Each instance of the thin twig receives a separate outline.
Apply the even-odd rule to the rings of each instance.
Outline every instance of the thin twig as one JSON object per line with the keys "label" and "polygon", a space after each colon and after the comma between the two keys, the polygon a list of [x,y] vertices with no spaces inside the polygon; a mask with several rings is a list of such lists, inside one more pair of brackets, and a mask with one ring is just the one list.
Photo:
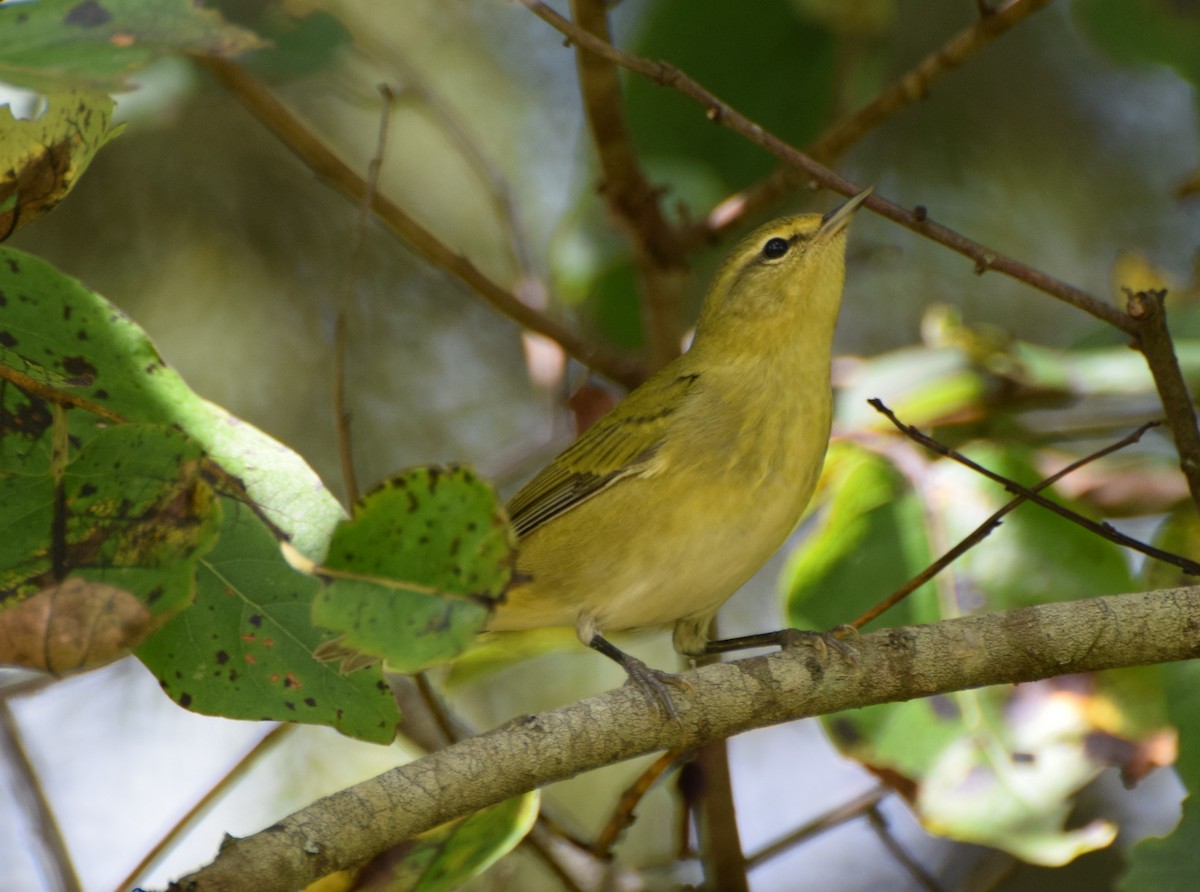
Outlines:
{"label": "thin twig", "polygon": [[[1034,12],[1047,6],[1050,0],[1014,0],[1005,7],[975,21],[925,57],[886,88],[872,101],[858,110],[834,122],[805,147],[805,154],[823,164],[829,164],[852,145],[900,111],[927,96],[933,84]],[[764,211],[795,188],[804,178],[789,164],[778,168],[762,180],[724,199],[705,216],[683,233],[682,240],[687,247],[712,240],[744,217]]]}
{"label": "thin twig", "polygon": [[[989,535],[1000,523],[1002,518],[1027,500],[1025,496],[1018,495],[999,509],[962,540],[893,593],[851,622],[850,626],[860,629],[910,595]],[[1051,486],[1062,478],[1087,464],[1139,441],[1146,431],[1153,427],[1158,426],[1159,422],[1148,422],[1124,438],[1072,463],[1030,488],[1030,492],[1039,492]],[[877,409],[895,420],[880,401]]]}
{"label": "thin twig", "polygon": [[643,771],[623,792],[603,828],[589,848],[594,855],[601,858],[611,857],[611,850],[622,834],[634,822],[634,812],[644,797],[665,773],[677,764],[685,755],[683,750],[668,750]]}
{"label": "thin twig", "polygon": [[1167,325],[1165,304],[1166,290],[1133,293],[1126,288],[1128,317],[1134,322],[1135,346],[1143,355],[1154,379],[1180,459],[1180,465],[1194,503],[1200,508],[1200,438],[1194,405],[1181,371]]}
{"label": "thin twig", "polygon": [[535,855],[556,877],[565,892],[585,892],[584,888],[568,868],[565,861],[555,850],[558,840],[567,838],[556,836],[550,826],[544,820],[540,814],[539,818],[522,841],[522,845]]}
{"label": "thin twig", "polygon": [[929,892],[942,892],[942,888],[937,882],[895,838],[891,833],[886,820],[876,804],[866,810],[866,815],[869,825],[885,847],[909,872],[914,879]]}
{"label": "thin twig", "polygon": [[450,715],[445,707],[444,703],[433,688],[425,672],[417,672],[412,677],[427,712],[432,719],[443,738],[442,746],[451,745],[471,733],[463,727],[463,723]]}
{"label": "thin twig", "polygon": [[338,309],[335,334],[334,405],[338,450],[348,507],[354,505],[358,499],[359,491],[354,463],[351,430],[351,413],[347,403],[345,386],[346,374],[345,366],[348,342],[348,324],[358,273],[362,264],[372,203],[377,190],[379,176],[385,154],[394,94],[387,85],[380,85],[379,92],[383,100],[375,153],[369,164],[365,181],[366,186],[359,208],[359,214],[350,260]]}
{"label": "thin twig", "polygon": [[916,428],[902,422],[878,399],[871,399],[867,402],[882,413],[903,433],[933,452],[955,461],[1000,484],[1008,491],[1040,506],[1114,543],[1178,567],[1188,575],[1200,576],[1200,564],[1179,555],[1162,550],[1120,532],[1105,522],[1096,522],[1017,483],[984,467],[924,434]]}
{"label": "thin twig", "polygon": [[747,858],[747,869],[753,869],[818,835],[861,816],[894,791],[882,786],[877,786],[805,823],[781,838],[768,844]]}
{"label": "thin twig", "polygon": [[[720,99],[672,65],[648,60],[623,51],[585,32],[538,0],[520,0],[527,8],[577,44],[651,80],[659,85],[671,87],[702,105],[708,118],[723,125],[802,171],[818,184],[846,196],[858,193],[862,187],[838,175],[754,122]],[[1124,313],[1082,290],[1046,274],[932,221],[923,209],[909,211],[875,194],[865,201],[865,206],[887,218],[973,260],[978,273],[994,270],[1038,289],[1128,333],[1132,333],[1133,324]]]}
{"label": "thin twig", "polygon": [[483,148],[480,141],[463,118],[423,77],[420,71],[406,60],[382,48],[367,35],[357,34],[356,41],[357,46],[370,47],[373,55],[387,55],[387,64],[397,69],[404,81],[404,91],[396,98],[415,97],[462,154],[487,188],[488,196],[497,215],[503,222],[507,233],[512,259],[524,281],[536,279],[533,252],[529,244],[518,207],[502,170]]}
{"label": "thin twig", "polygon": [[[648,346],[652,365],[659,367],[679,354],[679,310],[687,269],[677,231],[664,217],[659,200],[660,194],[644,176],[624,117],[618,68],[613,61],[580,48],[576,53],[577,73],[585,115],[603,174],[601,192],[612,214],[633,241]],[[576,27],[605,43],[611,44],[606,0],[570,0]]]}
{"label": "thin twig", "polygon": [[171,846],[202,817],[254,767],[298,726],[288,723],[277,725],[260,739],[241,759],[180,818],[116,887],[114,892],[123,892],[134,887],[143,876],[154,868]]}
{"label": "thin twig", "polygon": [[[412,250],[432,265],[444,270],[480,295],[499,312],[523,327],[559,343],[567,353],[589,368],[631,388],[644,380],[645,372],[638,363],[628,361],[581,337],[559,322],[534,309],[481,272],[472,262],[443,243],[386,196],[376,192],[371,207],[379,219],[405,241]],[[366,183],[360,175],[344,162],[259,81],[238,65],[213,56],[201,56],[197,60],[295,155],[314,172],[344,194],[358,200],[366,194]]]}
{"label": "thin twig", "polygon": [[82,887],[72,863],[70,854],[53,811],[23,744],[20,731],[6,698],[0,698],[0,763],[6,764],[15,781],[13,790],[6,793],[5,799],[14,801],[20,809],[28,812],[30,836],[41,844],[34,846],[32,856],[41,868],[49,889],[65,892],[81,892]]}

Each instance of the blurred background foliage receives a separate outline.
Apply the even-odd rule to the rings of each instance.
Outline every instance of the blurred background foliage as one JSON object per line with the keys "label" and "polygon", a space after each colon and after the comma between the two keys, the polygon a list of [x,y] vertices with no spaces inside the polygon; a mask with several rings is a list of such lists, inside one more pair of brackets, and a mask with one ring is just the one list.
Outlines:
{"label": "blurred background foliage", "polygon": [[[585,376],[372,221],[357,256],[358,208],[318,180],[230,95],[166,40],[127,72],[104,61],[105,90],[115,91],[125,131],[98,154],[66,203],[10,240],[80,278],[131,314],[196,390],[300,452],[335,492],[341,491],[331,405],[334,326],[348,288],[348,378],[359,479],[367,485],[409,464],[464,460],[508,489],[572,435],[566,395]],[[1197,789],[1193,666],[1173,666],[924,701],[753,733],[729,742],[742,841],[750,854],[883,781],[900,791],[857,820],[763,862],[750,873],[752,889],[891,889],[1192,888],[1196,814],[1168,840],[1134,844],[1175,826],[1184,789]],[[797,538],[722,614],[722,632],[736,635],[791,622],[820,629],[849,621],[1000,507],[998,488],[895,437],[864,400],[880,396],[903,417],[1027,484],[1162,413],[1140,357],[1097,321],[867,213],[853,228],[835,374],[840,405],[825,487]],[[1200,168],[1195,85],[1200,72],[1200,6],[1165,0],[1076,0],[1049,4],[937,81],[926,96],[865,135],[834,164],[845,177],[1102,298],[1122,301],[1120,288],[1168,287],[1172,326],[1190,383],[1200,380],[1200,324],[1195,307]],[[396,93],[378,188],[488,275],[597,341],[635,354],[643,339],[630,247],[608,218],[580,105],[572,50],[520,5],[498,0],[407,0],[402,4],[267,0],[209,4],[266,44],[239,58],[359,172],[374,156],[384,82]],[[674,64],[770,131],[801,147],[977,19],[974,2],[761,0],[748,4],[624,0],[610,10],[616,44]],[[10,704],[40,779],[54,805],[85,889],[110,889],[155,839],[262,731],[251,725],[189,715],[165,700],[141,667],[128,660]],[[876,624],[936,620],[956,613],[1174,584],[1182,581],[1027,505],[963,561]],[[672,90],[626,75],[626,109],[635,145],[672,221],[696,222],[723,198],[768,174],[777,163]],[[314,797],[407,758],[412,747],[375,748],[304,728],[261,765],[148,879],[159,882],[211,857],[222,833],[248,834]],[[1068,478],[1056,491],[1082,511],[1191,552],[1197,531],[1167,436],[1153,432],[1140,445]],[[521,663],[503,659],[450,685],[455,705],[481,727],[620,683],[620,670],[571,647]],[[649,889],[699,881],[696,863],[676,860],[676,791],[669,781],[650,794],[616,854]],[[584,837],[594,834],[640,763],[593,772],[547,793]],[[38,888],[37,858],[20,808],[0,807],[0,858],[19,888]],[[19,72],[39,48],[16,36],[9,2],[0,21],[0,76],[19,115],[37,107]],[[478,880],[479,888],[561,888],[542,864],[520,850]],[[751,219],[693,254],[683,319],[692,319],[712,267]],[[830,206],[801,186],[767,214]],[[672,665],[660,635],[629,642],[656,666]],[[1050,773],[1021,775],[1012,756],[1021,753]],[[1172,726],[1181,730],[1178,768],[1148,769],[1172,762]],[[883,838],[906,849],[919,870],[896,858]]]}

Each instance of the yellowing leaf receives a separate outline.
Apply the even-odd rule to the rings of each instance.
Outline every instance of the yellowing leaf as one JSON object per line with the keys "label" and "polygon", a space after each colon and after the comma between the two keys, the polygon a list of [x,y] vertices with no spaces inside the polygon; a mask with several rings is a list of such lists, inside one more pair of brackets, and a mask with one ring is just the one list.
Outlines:
{"label": "yellowing leaf", "polygon": [[50,94],[41,115],[31,120],[17,120],[8,106],[0,107],[0,207],[0,239],[6,238],[18,228],[45,214],[67,195],[99,149],[121,131],[111,124],[114,101],[106,94],[81,91]]}

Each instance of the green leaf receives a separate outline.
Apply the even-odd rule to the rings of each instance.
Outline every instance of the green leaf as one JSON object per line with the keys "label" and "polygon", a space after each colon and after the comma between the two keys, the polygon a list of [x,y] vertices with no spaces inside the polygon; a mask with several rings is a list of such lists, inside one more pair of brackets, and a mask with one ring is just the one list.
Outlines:
{"label": "green leaf", "polygon": [[[983,604],[994,610],[1133,591],[1136,586],[1121,547],[1037,505],[1026,503],[1007,515],[1001,525],[953,566],[958,587],[979,593]],[[942,516],[948,543],[957,542],[1013,497],[999,485],[950,460],[940,460],[933,468],[930,486],[955,495],[946,501]],[[979,443],[964,451],[978,463],[1026,486],[1034,486],[1042,476],[1034,467],[1032,451],[1022,446]],[[1050,489],[1043,494],[1085,516],[1092,516],[1088,508],[1064,498]]]}
{"label": "green leaf", "polygon": [[1200,85],[1200,12],[1194,4],[1169,0],[1076,0],[1070,7],[1084,32],[1098,46],[1122,63],[1150,62],[1168,65],[1196,85]]}
{"label": "green leaf", "polygon": [[1041,682],[1017,688],[999,687],[859,710],[826,719],[826,726],[839,749],[887,778],[907,796],[924,827],[930,832],[957,840],[996,847],[1034,864],[1060,865],[1085,852],[1110,844],[1116,829],[1103,821],[1080,827],[1067,826],[1075,794],[1107,766],[1089,751],[1088,740],[1094,731],[1088,699],[1059,694],[1053,682]]}
{"label": "green leaf", "polygon": [[907,423],[920,427],[960,414],[976,414],[983,405],[987,382],[985,377],[960,349],[949,347],[936,348],[912,347],[889,352],[866,360],[852,368],[837,395],[837,415],[840,424],[855,429],[893,430],[891,423],[867,403],[868,399],[879,398]]}
{"label": "green leaf", "polygon": [[39,258],[0,245],[0,372],[13,385],[0,392],[4,423],[0,431],[0,467],[19,467],[24,474],[35,474],[50,464],[50,400],[77,406],[68,412],[71,442],[78,448],[116,421],[178,425],[200,444],[209,457],[244,484],[251,497],[275,525],[290,535],[292,544],[309,557],[319,557],[342,510],[302,458],[260,431],[195,394],[159,354],[143,330],[108,301]]}
{"label": "green leaf", "polygon": [[[791,144],[802,145],[816,135],[830,116],[835,75],[836,38],[829,31],[799,16],[784,4],[762,4],[751,12],[732,4],[665,0],[649,5],[635,49],[640,55],[668,60],[746,115]],[[628,115],[638,149],[653,160],[680,157],[695,165],[706,164],[728,188],[746,185],[779,164],[770,154],[707,119],[695,102],[642,78],[632,78],[627,83]],[[771,71],[771,84],[763,83],[763,71]]]}
{"label": "green leaf", "polygon": [[343,50],[350,46],[352,33],[329,11],[279,3],[246,3],[242,0],[222,0],[206,4],[218,10],[230,22],[243,27],[262,37],[267,45],[252,52],[239,62],[263,77],[274,81],[287,80],[313,75],[333,64]]}
{"label": "green leaf", "polygon": [[[1111,842],[1116,828],[1104,822],[1068,827],[1074,795],[1107,765],[1089,750],[1088,740],[1097,731],[1129,737],[1132,728],[1097,728],[1095,715],[1123,715],[1154,697],[1155,686],[1104,680],[1088,697],[1059,692],[1053,682],[981,691],[858,710],[825,720],[838,748],[894,782],[908,796],[925,828],[946,837],[997,847],[1034,864],[1058,865]],[[941,551],[971,532],[1010,497],[999,486],[945,459],[938,459],[918,474],[927,503],[921,510],[904,478],[885,459],[851,444],[832,448],[822,489],[830,494],[814,535],[789,565],[790,617],[797,624],[817,618],[817,628],[847,621],[928,564],[936,540]],[[945,613],[1128,590],[1133,583],[1117,547],[1034,506],[1025,506],[950,568],[941,584],[942,600],[936,599],[931,585],[884,617],[891,623],[941,620]],[[971,451],[978,461],[1028,485],[1036,478],[1027,449],[975,446]],[[934,511],[936,536],[927,530]]]}
{"label": "green leaf", "polygon": [[0,184],[0,239],[7,238],[13,231],[46,213],[67,195],[99,149],[118,134],[122,128],[111,125],[114,101],[104,93],[75,92],[50,94],[40,115],[33,120],[17,120],[8,106],[0,107]]}
{"label": "green leaf", "polygon": [[465,467],[415,469],[389,480],[359,501],[352,520],[344,522],[335,530],[323,568],[332,579],[314,602],[314,622],[341,633],[344,647],[369,657],[384,659],[393,672],[410,672],[449,660],[467,648],[487,621],[493,604],[502,594],[510,581],[515,559],[515,536],[492,487]]}
{"label": "green leaf", "polygon": [[[202,450],[177,429],[146,425],[120,425],[100,432],[65,466],[60,483],[48,468],[30,475],[10,466],[0,467],[0,662],[59,672],[94,667],[122,655],[146,637],[156,625],[188,606],[194,596],[197,562],[215,540],[221,511],[209,485],[201,478]],[[124,617],[101,644],[94,623],[105,622],[107,613]]]}
{"label": "green leaf", "polygon": [[1176,764],[1176,771],[1190,795],[1185,799],[1181,822],[1172,833],[1164,838],[1149,838],[1136,843],[1129,855],[1129,870],[1118,886],[1125,892],[1181,892],[1195,888],[1195,879],[1200,873],[1200,852],[1195,843],[1200,836],[1200,807],[1197,793],[1200,789],[1200,664],[1192,661],[1165,665],[1161,668],[1165,682],[1165,699],[1168,717],[1179,733],[1179,755]]}
{"label": "green leaf", "polygon": [[[301,458],[251,426],[197,396],[163,361],[142,330],[111,304],[45,262],[11,249],[0,248],[0,374],[5,380],[0,395],[0,467],[8,469],[15,544],[30,553],[38,547],[21,518],[39,509],[38,480],[52,473],[54,406],[66,406],[67,436],[59,438],[81,454],[108,437],[133,437],[144,425],[178,425],[221,467],[205,465],[224,490],[241,488],[220,471],[237,476],[256,505],[305,554],[319,557],[342,511]],[[244,504],[224,519],[217,547],[199,572],[197,602],[148,639],[138,652],[177,702],[203,712],[241,718],[270,718],[331,724],[355,736],[382,741],[391,739],[396,709],[381,679],[345,680],[311,655],[324,635],[311,625],[311,603],[317,584],[285,564],[274,536]],[[144,449],[131,442],[107,454],[135,468]],[[195,576],[195,565],[180,561],[176,572]],[[191,459],[176,453],[176,476]],[[267,624],[267,630],[252,638],[255,622]]]}
{"label": "green leaf", "polygon": [[[883,458],[851,444],[836,444],[829,450],[821,490],[830,494],[813,531],[791,555],[782,578],[786,593],[789,622],[796,626],[825,629],[848,622],[898,588],[931,562],[931,549],[925,533],[920,507],[901,475]],[[891,626],[916,618],[913,605],[925,603],[933,594],[930,586],[924,586],[882,619]]]}
{"label": "green leaf", "polygon": [[227,57],[264,44],[253,33],[225,22],[218,13],[189,0],[37,0],[33,2],[0,4],[0,81],[42,92],[81,88],[103,91],[130,89],[129,74],[168,54],[191,52]]}
{"label": "green leaf", "polygon": [[515,847],[529,831],[537,817],[540,800],[538,790],[480,810],[466,819],[443,826],[394,848],[386,854],[387,864],[371,864],[368,875],[354,887],[361,892],[450,892],[480,874]]}
{"label": "green leaf", "polygon": [[325,636],[311,624],[312,602],[320,583],[292,568],[283,558],[276,539],[247,506],[227,498],[220,540],[201,565],[196,604],[176,617],[138,649],[137,655],[158,678],[165,692],[180,705],[198,713],[243,719],[288,721],[330,725],[345,734],[376,743],[390,743],[399,714],[388,687],[378,674],[362,673],[346,676],[313,655]]}

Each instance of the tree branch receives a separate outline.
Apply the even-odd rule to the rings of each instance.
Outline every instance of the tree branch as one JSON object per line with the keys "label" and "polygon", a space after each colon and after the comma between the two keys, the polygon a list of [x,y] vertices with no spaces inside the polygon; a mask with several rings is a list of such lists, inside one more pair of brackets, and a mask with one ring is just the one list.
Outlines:
{"label": "tree branch", "polygon": [[1200,508],[1200,436],[1193,402],[1179,365],[1167,324],[1165,302],[1166,290],[1128,293],[1127,313],[1135,325],[1135,346],[1143,354],[1155,382],[1180,459],[1180,466],[1187,483],[1193,502]]}
{"label": "tree branch", "polygon": [[[497,310],[524,328],[543,335],[560,344],[566,352],[586,366],[628,387],[634,387],[646,377],[640,365],[616,356],[581,337],[559,322],[541,313],[489,278],[465,257],[455,252],[385,196],[376,191],[370,206],[379,219],[405,241],[415,253],[434,266],[444,270],[480,295]],[[196,59],[294,154],[316,174],[353,199],[361,201],[366,193],[366,183],[363,177],[338,157],[297,117],[260,82],[238,65],[217,57],[201,56]]]}
{"label": "tree branch", "polygon": [[[658,192],[643,174],[625,120],[617,66],[612,61],[580,48],[575,55],[583,107],[603,175],[601,193],[620,226],[628,233],[634,245],[647,345],[653,367],[660,367],[680,352],[679,309],[688,266],[675,229],[662,215]],[[579,28],[610,44],[606,2],[602,0],[571,0],[572,14]]]}
{"label": "tree branch", "polygon": [[[522,4],[577,44],[663,86],[671,87],[704,106],[707,118],[725,126],[807,174],[815,182],[845,196],[856,194],[862,187],[843,178],[743,115],[676,68],[666,63],[651,61],[625,52],[583,31],[538,0],[519,0]],[[923,208],[909,211],[875,194],[866,199],[865,206],[887,218],[973,260],[978,273],[994,270],[1038,289],[1128,333],[1133,334],[1133,324],[1127,316],[1109,303],[1099,300],[1086,292],[989,248],[929,219]]]}
{"label": "tree branch", "polygon": [[[861,138],[900,111],[927,96],[933,84],[1031,14],[1048,5],[1049,0],[1014,0],[1003,8],[981,17],[925,57],[886,88],[870,103],[836,121],[815,138],[805,149],[805,153],[818,162],[828,164]],[[803,179],[791,165],[783,165],[762,180],[724,199],[705,216],[682,234],[682,241],[689,248],[698,243],[711,241],[743,217],[763,211],[794,189]]]}
{"label": "tree branch", "polygon": [[665,748],[697,746],[752,729],[841,710],[934,695],[986,685],[1030,681],[1058,675],[1200,657],[1200,586],[1043,605],[882,631],[862,636],[853,663],[835,657],[823,661],[807,646],[731,663],[714,664],[681,675],[691,687],[675,694],[680,723],[664,722],[652,702],[628,686],[543,714],[519,717],[492,731],[467,740],[317,801],[252,837],[227,840],[213,863],[171,885],[173,892],[227,892],[249,888],[267,892],[300,888],[328,873],[362,863],[376,853],[432,827],[523,792],[606,765]]}

